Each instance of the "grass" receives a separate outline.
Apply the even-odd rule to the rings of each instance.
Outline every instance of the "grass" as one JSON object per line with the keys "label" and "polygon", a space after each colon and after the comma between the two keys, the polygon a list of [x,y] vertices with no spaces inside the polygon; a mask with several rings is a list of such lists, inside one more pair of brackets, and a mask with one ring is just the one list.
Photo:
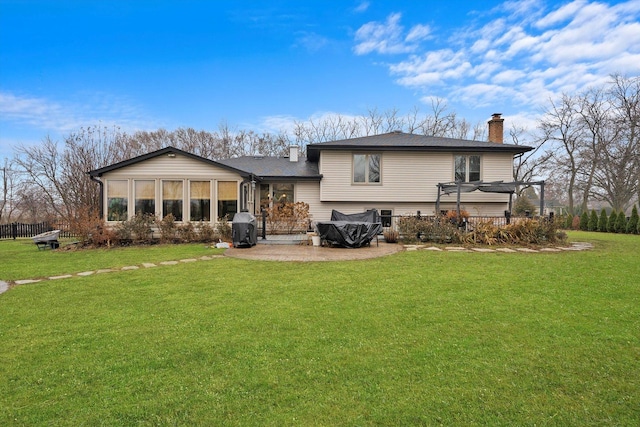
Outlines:
{"label": "grass", "polygon": [[[571,233],[572,240],[587,240],[596,244],[592,251],[539,254],[514,254],[407,252],[374,260],[327,263],[279,263],[224,259],[19,286],[0,296],[0,425],[515,425],[638,425],[640,418],[640,306],[640,237],[591,233]],[[42,262],[40,269],[47,274],[68,256],[88,269],[93,253],[69,252]],[[204,251],[198,246],[157,249],[172,260],[187,256],[173,251]],[[153,247],[122,251],[127,265]],[[19,243],[0,242],[1,259]],[[0,276],[22,275],[3,267]]]}

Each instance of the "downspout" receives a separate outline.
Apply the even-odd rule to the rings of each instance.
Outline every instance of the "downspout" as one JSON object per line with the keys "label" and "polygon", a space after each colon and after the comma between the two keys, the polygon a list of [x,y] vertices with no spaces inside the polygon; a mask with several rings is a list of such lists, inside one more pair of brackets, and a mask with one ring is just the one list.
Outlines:
{"label": "downspout", "polygon": [[103,197],[104,193],[104,183],[99,179],[91,175],[90,174],[90,179],[95,182],[99,183],[99,207],[100,218],[101,220],[104,216],[104,201]]}

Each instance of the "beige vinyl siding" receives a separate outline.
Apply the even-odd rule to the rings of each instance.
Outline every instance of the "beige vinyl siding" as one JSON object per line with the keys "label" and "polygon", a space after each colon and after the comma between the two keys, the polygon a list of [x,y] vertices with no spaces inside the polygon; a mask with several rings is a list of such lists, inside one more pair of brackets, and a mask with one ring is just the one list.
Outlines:
{"label": "beige vinyl siding", "polygon": [[182,179],[195,179],[199,178],[220,180],[227,181],[243,181],[239,174],[178,154],[173,158],[166,156],[158,156],[139,163],[114,170],[105,175],[112,179],[132,178],[137,179],[143,178]]}
{"label": "beige vinyl siding", "polygon": [[448,154],[409,152],[383,152],[381,162],[381,184],[353,184],[352,179],[352,153],[344,151],[332,151],[326,150],[321,153],[321,168],[320,172],[323,176],[320,197],[323,202],[357,201],[366,202],[380,201],[397,202],[423,202],[429,200],[435,200],[437,193],[437,183],[448,180],[451,173],[451,162],[452,156]]}
{"label": "beige vinyl siding", "polygon": [[[320,186],[320,199],[322,206],[316,210],[311,208],[315,219],[326,220],[330,217],[331,208],[350,213],[360,212],[371,207],[382,209],[393,209],[394,215],[413,214],[419,209],[424,215],[434,215],[438,183],[453,181],[454,168],[453,161],[453,153],[395,152],[382,152],[381,168],[382,174],[381,185],[352,184],[352,152],[326,150],[321,153],[320,172],[323,176]],[[473,215],[502,215],[508,206],[509,195],[477,192],[461,194],[461,206]],[[484,181],[512,181],[513,156],[509,154],[495,153],[483,153],[481,163],[481,176]],[[441,209],[455,209],[457,195],[441,195]]]}

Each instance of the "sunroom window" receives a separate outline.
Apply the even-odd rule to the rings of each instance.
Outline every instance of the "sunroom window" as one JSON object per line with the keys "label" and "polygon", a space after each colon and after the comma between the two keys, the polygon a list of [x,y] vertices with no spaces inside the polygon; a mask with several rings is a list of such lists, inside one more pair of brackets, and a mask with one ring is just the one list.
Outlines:
{"label": "sunroom window", "polygon": [[381,158],[381,154],[353,154],[353,183],[372,183],[376,184],[381,182],[381,172],[380,168]]}
{"label": "sunroom window", "polygon": [[183,221],[183,180],[167,180],[162,182],[163,188],[162,195],[163,211],[162,213],[164,218],[170,214],[174,216],[175,221]]}
{"label": "sunroom window", "polygon": [[135,197],[135,215],[141,215],[146,214],[155,215],[155,180],[136,180],[134,185]]}
{"label": "sunroom window", "polygon": [[211,204],[210,191],[210,181],[190,181],[190,217],[191,221],[209,221],[210,219]]}
{"label": "sunroom window", "polygon": [[229,221],[233,220],[234,215],[237,211],[238,201],[238,184],[234,181],[218,181],[218,217],[221,218],[226,215]]}
{"label": "sunroom window", "polygon": [[107,183],[107,221],[123,221],[127,219],[128,211],[128,180],[109,180]]}

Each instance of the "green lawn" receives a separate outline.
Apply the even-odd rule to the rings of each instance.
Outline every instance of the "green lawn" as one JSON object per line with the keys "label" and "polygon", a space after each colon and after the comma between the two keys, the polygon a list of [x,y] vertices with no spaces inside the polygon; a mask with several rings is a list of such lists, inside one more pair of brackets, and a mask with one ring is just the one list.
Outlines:
{"label": "green lawn", "polygon": [[[329,263],[293,263],[259,262],[227,258],[18,286],[0,296],[0,425],[512,425],[638,426],[640,417],[640,236],[571,232],[570,239],[595,243],[591,251],[535,254],[407,252],[373,260]],[[46,253],[28,250],[29,260],[40,260],[39,275],[59,274],[63,264],[76,271],[137,263],[211,254],[202,244],[91,252]],[[0,279],[25,278],[22,262],[6,260],[25,256],[19,242],[0,241]]]}

